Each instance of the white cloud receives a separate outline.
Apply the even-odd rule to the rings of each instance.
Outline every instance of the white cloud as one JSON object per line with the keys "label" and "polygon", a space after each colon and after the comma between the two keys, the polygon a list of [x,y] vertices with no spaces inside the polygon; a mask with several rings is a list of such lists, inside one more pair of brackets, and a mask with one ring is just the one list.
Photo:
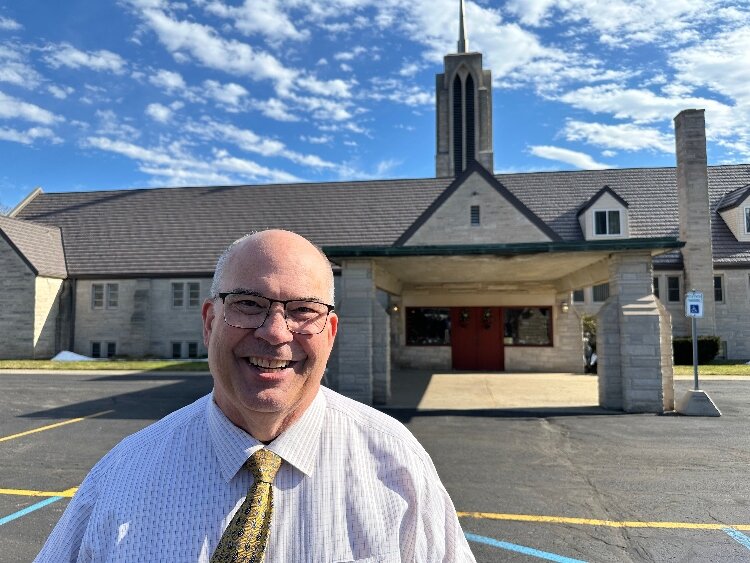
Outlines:
{"label": "white cloud", "polygon": [[203,88],[202,92],[207,96],[225,106],[236,109],[248,94],[247,90],[239,84],[231,83],[222,84],[214,80],[205,80],[203,83]]}
{"label": "white cloud", "polygon": [[282,100],[275,98],[265,100],[258,100],[253,103],[253,107],[259,109],[263,115],[275,120],[285,122],[295,122],[300,120]]}
{"label": "white cloud", "polygon": [[18,99],[0,92],[0,118],[5,119],[20,119],[46,125],[50,125],[63,120],[63,118],[49,111],[38,106]]}
{"label": "white cloud", "polygon": [[312,144],[328,144],[333,141],[333,137],[329,135],[311,136],[306,136],[304,135],[300,137],[302,140]]}
{"label": "white cloud", "polygon": [[272,55],[256,50],[248,44],[222,37],[210,26],[186,20],[180,21],[173,19],[162,10],[152,7],[144,7],[145,1],[130,0],[133,5],[141,8],[140,13],[144,20],[157,35],[162,44],[177,58],[192,59],[207,67],[221,70],[231,74],[245,76],[260,80],[271,80],[280,91],[290,88],[298,73],[285,67]]}
{"label": "white cloud", "polygon": [[26,60],[26,55],[21,48],[9,45],[0,45],[0,82],[4,82],[25,88],[30,89],[36,88],[42,81],[42,77]]}
{"label": "white cloud", "polygon": [[108,71],[117,74],[123,74],[126,66],[126,61],[117,54],[107,50],[103,50],[87,52],[81,51],[66,42],[59,45],[53,45],[46,48],[48,53],[45,57],[45,61],[54,68],[58,68],[62,66],[76,69],[83,68],[87,68],[96,71]]}
{"label": "white cloud", "polygon": [[704,108],[709,110],[717,116],[726,116],[731,112],[731,108],[725,104],[708,98],[696,97],[666,97],[660,96],[648,90],[625,88],[615,84],[608,84],[596,86],[588,86],[572,91],[560,96],[559,100],[567,103],[577,108],[584,109],[594,113],[607,113],[618,119],[631,120],[637,123],[647,123],[659,121],[669,121],[681,111],[687,108]]}
{"label": "white cloud", "polygon": [[14,31],[19,30],[23,28],[23,26],[14,20],[6,17],[0,16],[0,30]]}
{"label": "white cloud", "polygon": [[561,162],[572,165],[580,169],[598,170],[609,168],[613,166],[597,162],[590,156],[584,153],[580,152],[553,146],[530,146],[529,149],[532,154],[541,158]]}
{"label": "white cloud", "polygon": [[352,49],[348,51],[342,51],[334,54],[334,59],[341,61],[350,61],[367,51],[368,50],[361,46],[357,46]]}
{"label": "white cloud", "polygon": [[241,129],[233,125],[206,119],[199,123],[190,125],[188,129],[193,132],[200,132],[204,135],[211,136],[214,140],[232,143],[242,150],[259,154],[266,157],[280,157],[296,163],[314,168],[330,169],[336,166],[332,163],[326,161],[315,155],[306,155],[290,150],[283,142],[273,139],[263,137],[248,129]]}
{"label": "white cloud", "polygon": [[234,28],[249,36],[263,35],[272,42],[279,42],[286,39],[299,40],[309,39],[310,33],[306,30],[300,31],[283,11],[283,7],[278,0],[247,0],[240,6],[229,6],[219,1],[210,1],[205,8],[211,13],[217,16],[234,20]]}
{"label": "white cloud", "polygon": [[412,62],[408,63],[405,63],[399,71],[398,73],[400,76],[411,77],[415,75],[421,70],[421,66],[419,64]]}
{"label": "white cloud", "polygon": [[658,129],[642,127],[632,124],[624,124],[610,125],[599,123],[588,123],[575,120],[568,120],[565,125],[565,138],[570,141],[581,141],[601,147],[628,151],[653,150],[670,154],[674,152],[674,142],[673,135],[664,133]]}
{"label": "white cloud", "polygon": [[113,136],[122,139],[134,140],[140,137],[141,131],[137,128],[125,122],[112,110],[98,110],[94,113],[98,120],[96,132],[100,135],[104,135]]}
{"label": "white cloud", "polygon": [[165,90],[170,93],[178,90],[182,90],[186,89],[186,84],[182,76],[177,72],[161,69],[149,78],[150,83],[157,87]]}
{"label": "white cloud", "polygon": [[39,139],[45,139],[57,144],[63,141],[55,135],[51,129],[43,127],[35,127],[22,131],[10,128],[4,128],[0,127],[0,140],[15,142],[27,145],[33,144],[33,142]]}
{"label": "white cloud", "polygon": [[161,123],[166,123],[171,120],[172,114],[172,109],[168,107],[158,103],[152,103],[147,106],[145,113],[154,120]]}
{"label": "white cloud", "polygon": [[75,91],[74,88],[66,86],[50,85],[46,88],[55,98],[60,99],[65,99],[71,94]]}

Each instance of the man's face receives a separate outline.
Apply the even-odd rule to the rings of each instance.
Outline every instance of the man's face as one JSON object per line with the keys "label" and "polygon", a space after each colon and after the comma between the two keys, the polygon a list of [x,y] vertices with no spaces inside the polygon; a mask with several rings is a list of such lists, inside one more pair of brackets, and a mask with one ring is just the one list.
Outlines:
{"label": "man's face", "polygon": [[[281,304],[273,302],[270,313],[262,327],[255,329],[236,328],[225,324],[223,302],[218,298],[205,301],[203,308],[204,338],[209,354],[209,363],[214,380],[214,399],[223,412],[237,425],[244,426],[243,421],[259,413],[276,414],[286,419],[298,417],[315,397],[332,348],[337,327],[337,316],[332,312],[322,333],[315,335],[291,334],[286,325]],[[245,240],[233,250],[225,266],[220,287],[221,292],[242,291],[255,292],[272,300],[313,299],[327,303],[330,299],[330,274],[324,269],[329,266],[312,245],[297,235],[281,231],[265,231]]]}

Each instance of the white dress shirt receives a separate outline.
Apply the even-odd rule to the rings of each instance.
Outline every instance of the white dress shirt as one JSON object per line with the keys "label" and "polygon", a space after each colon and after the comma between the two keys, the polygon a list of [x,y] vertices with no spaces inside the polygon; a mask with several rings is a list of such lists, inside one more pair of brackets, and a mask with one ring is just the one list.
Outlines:
{"label": "white dress shirt", "polygon": [[[430,457],[405,426],[384,414],[322,387],[310,407],[297,422],[266,446],[284,460],[273,484],[274,509],[265,560],[269,563],[400,562],[475,562],[460,526],[451,500],[439,479]],[[96,464],[78,490],[35,561],[42,562],[208,562],[230,520],[243,501],[254,479],[242,465],[262,444],[229,421],[208,395],[125,439]]]}

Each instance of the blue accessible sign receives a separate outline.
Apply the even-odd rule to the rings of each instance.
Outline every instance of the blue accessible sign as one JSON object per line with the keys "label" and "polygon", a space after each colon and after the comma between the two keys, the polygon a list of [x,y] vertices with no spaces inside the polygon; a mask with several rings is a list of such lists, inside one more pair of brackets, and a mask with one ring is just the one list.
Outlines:
{"label": "blue accessible sign", "polygon": [[686,292],[685,299],[685,313],[687,317],[702,318],[703,316],[703,293],[699,291]]}

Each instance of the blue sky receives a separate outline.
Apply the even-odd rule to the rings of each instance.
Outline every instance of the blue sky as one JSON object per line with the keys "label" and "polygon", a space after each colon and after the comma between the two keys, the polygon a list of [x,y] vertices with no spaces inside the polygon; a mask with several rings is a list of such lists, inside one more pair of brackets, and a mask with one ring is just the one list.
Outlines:
{"label": "blue sky", "polygon": [[[434,176],[434,83],[445,53],[455,52],[458,33],[458,0],[109,0],[28,0],[0,3],[0,207],[13,207],[37,185],[49,192],[167,186],[350,180]],[[705,108],[711,165],[750,161],[750,6],[747,1],[691,0],[479,0],[466,3],[469,48],[484,53],[484,65],[493,71],[495,172],[662,166],[674,166],[672,119],[683,108]]]}

